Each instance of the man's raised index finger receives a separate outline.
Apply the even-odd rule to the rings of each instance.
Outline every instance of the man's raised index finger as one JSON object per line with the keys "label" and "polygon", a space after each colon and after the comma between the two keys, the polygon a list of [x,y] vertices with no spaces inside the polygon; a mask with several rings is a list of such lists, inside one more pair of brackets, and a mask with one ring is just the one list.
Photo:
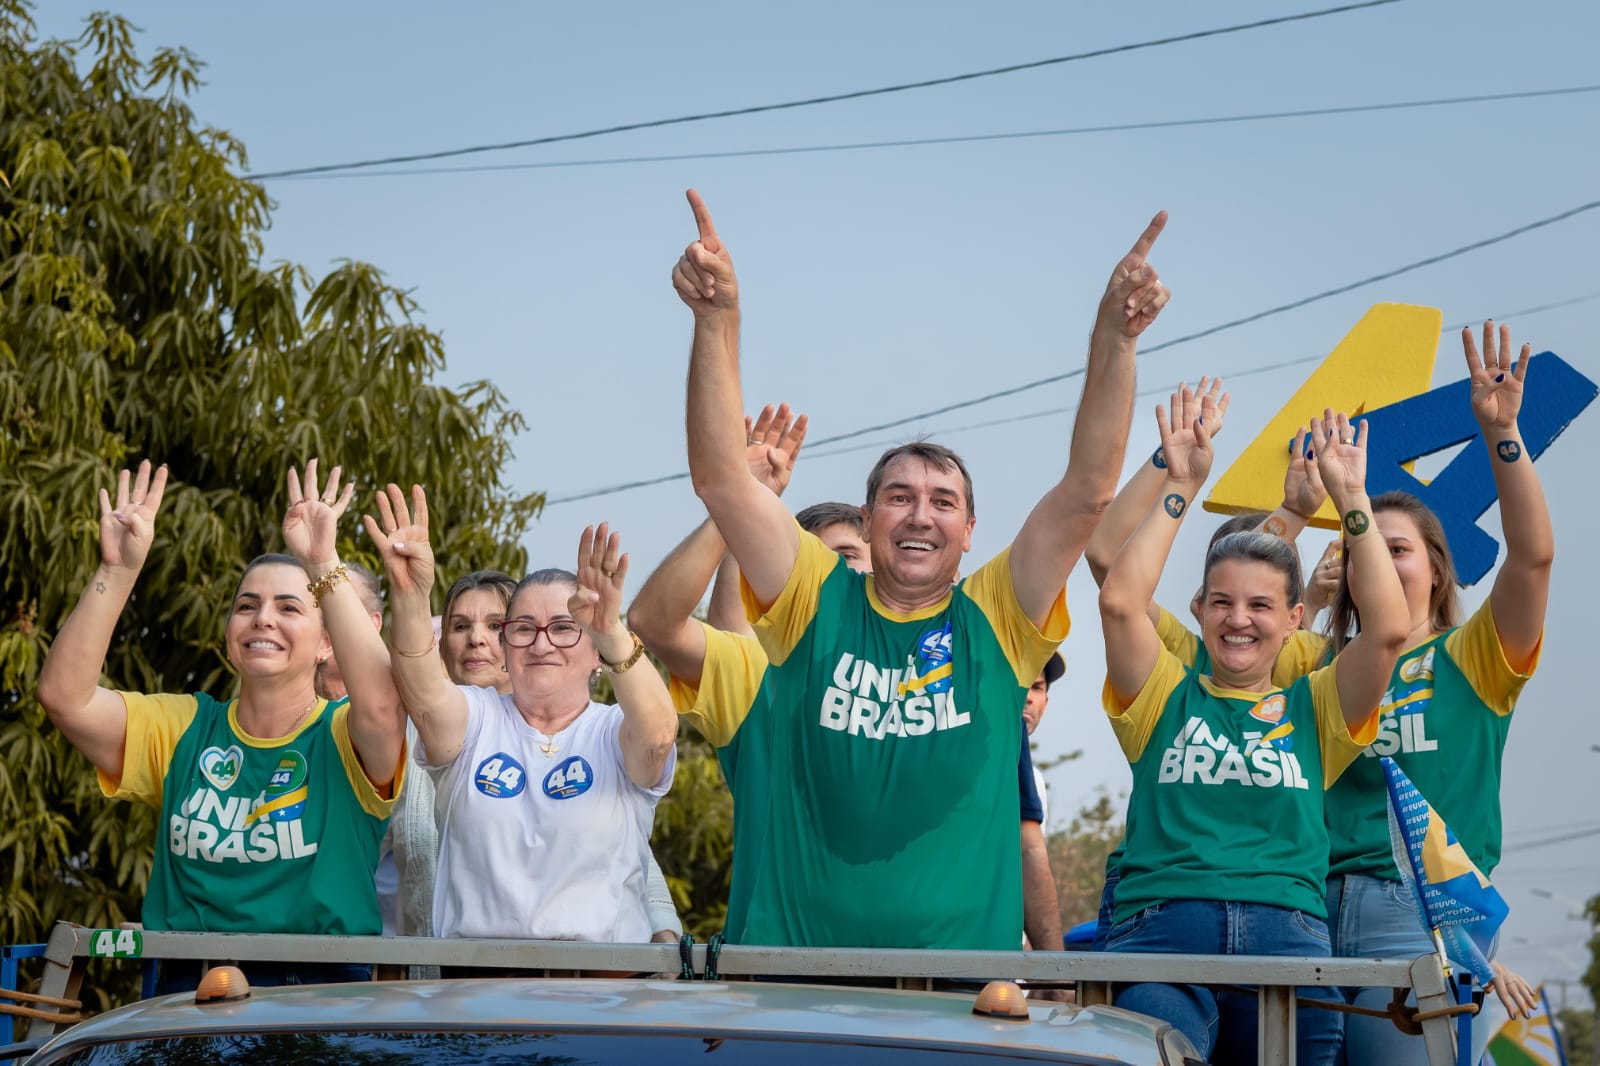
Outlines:
{"label": "man's raised index finger", "polygon": [[699,238],[703,243],[717,238],[715,227],[708,210],[703,199],[697,191],[691,188],[685,192],[696,221]]}
{"label": "man's raised index finger", "polygon": [[1168,215],[1166,211],[1162,210],[1157,213],[1135,243],[1130,254],[1142,259],[1146,257],[1167,223]]}

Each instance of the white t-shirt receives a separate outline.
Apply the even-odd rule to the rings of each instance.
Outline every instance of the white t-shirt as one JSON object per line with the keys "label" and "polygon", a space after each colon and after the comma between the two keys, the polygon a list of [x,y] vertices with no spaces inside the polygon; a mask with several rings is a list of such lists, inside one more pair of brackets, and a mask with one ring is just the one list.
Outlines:
{"label": "white t-shirt", "polygon": [[1048,800],[1044,775],[1038,767],[1034,765],[1033,772],[1042,815],[1041,820],[1041,827],[1048,827]]}
{"label": "white t-shirt", "polygon": [[420,747],[417,757],[435,779],[440,846],[433,905],[434,935],[445,937],[501,937],[646,943],[652,934],[644,883],[655,804],[669,789],[676,765],[673,751],[653,789],[641,789],[627,777],[619,744],[621,708],[592,703],[552,741],[557,750],[548,756],[540,748],[546,741],[524,721],[510,698],[491,689],[461,686],[469,709],[463,749],[452,763],[431,766]]}

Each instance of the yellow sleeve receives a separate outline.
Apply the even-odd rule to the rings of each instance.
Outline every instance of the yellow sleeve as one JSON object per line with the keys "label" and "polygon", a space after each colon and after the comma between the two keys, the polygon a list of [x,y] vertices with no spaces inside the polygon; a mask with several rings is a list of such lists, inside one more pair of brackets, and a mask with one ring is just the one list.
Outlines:
{"label": "yellow sleeve", "polygon": [[767,657],[758,641],[748,637],[727,633],[701,622],[705,635],[705,653],[699,686],[693,686],[674,676],[669,676],[669,687],[675,710],[718,749],[730,743],[754,704],[768,665]]}
{"label": "yellow sleeve", "polygon": [[1148,679],[1130,704],[1122,708],[1114,693],[1108,679],[1103,688],[1103,704],[1128,761],[1133,764],[1141,758],[1150,737],[1170,697],[1185,677],[1187,667],[1169,651],[1163,650]]}
{"label": "yellow sleeve", "polygon": [[960,584],[964,594],[979,607],[992,628],[1015,672],[1019,685],[1024,688],[1030,687],[1068,633],[1070,625],[1064,586],[1057,594],[1051,605],[1043,628],[1037,627],[1024,611],[1015,592],[1009,562],[1011,547],[1009,546]]}
{"label": "yellow sleeve", "polygon": [[1288,643],[1275,659],[1272,676],[1272,684],[1278,688],[1286,689],[1302,677],[1308,676],[1315,670],[1327,647],[1327,638],[1302,629],[1294,631]]}
{"label": "yellow sleeve", "polygon": [[119,780],[97,771],[97,780],[102,793],[108,797],[141,802],[159,809],[164,797],[164,780],[177,744],[197,714],[199,701],[192,695],[150,695],[119,691],[126,708],[127,724],[122,773]]}
{"label": "yellow sleeve", "polygon": [[1158,606],[1159,618],[1157,625],[1158,637],[1165,648],[1180,660],[1182,665],[1193,668],[1196,659],[1199,642],[1197,635],[1187,628],[1182,621],[1165,609]]}
{"label": "yellow sleeve", "polygon": [[798,552],[793,570],[778,597],[764,612],[741,572],[740,587],[746,613],[770,662],[781,666],[815,617],[821,586],[842,559],[812,534],[799,528]]}
{"label": "yellow sleeve", "polygon": [[1491,600],[1487,598],[1465,623],[1448,634],[1444,639],[1445,651],[1458,666],[1481,700],[1498,715],[1505,716],[1512,712],[1518,695],[1537,667],[1542,650],[1542,636],[1523,672],[1519,672],[1508,662],[1492,615]]}
{"label": "yellow sleeve", "polygon": [[381,796],[367,775],[353,746],[349,732],[350,703],[346,699],[334,708],[331,729],[347,778],[363,810],[374,818],[388,818],[404,783],[405,768],[410,761],[403,740],[400,758],[390,790],[390,798]]}
{"label": "yellow sleeve", "polygon": [[1323,768],[1323,788],[1328,788],[1377,736],[1380,712],[1377,706],[1359,728],[1352,730],[1346,722],[1337,686],[1335,666],[1331,664],[1305,675],[1314,706]]}

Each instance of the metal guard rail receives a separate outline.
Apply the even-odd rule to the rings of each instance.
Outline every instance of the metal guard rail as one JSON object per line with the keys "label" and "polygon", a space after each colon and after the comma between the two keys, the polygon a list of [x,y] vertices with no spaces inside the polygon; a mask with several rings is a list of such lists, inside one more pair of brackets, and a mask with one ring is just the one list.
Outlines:
{"label": "metal guard rail", "polygon": [[[1455,1002],[1438,957],[1431,954],[1412,959],[1311,958],[1074,952],[1021,952],[835,948],[785,948],[727,945],[715,964],[722,977],[779,976],[895,979],[900,988],[929,988],[934,979],[970,980],[1001,976],[1037,983],[1076,982],[1079,1005],[1112,1004],[1114,983],[1149,982],[1257,986],[1260,1003],[1260,1065],[1294,1066],[1296,986],[1364,986],[1414,990],[1431,1066],[1448,1066],[1455,1062],[1455,1033],[1449,1014]],[[77,999],[87,958],[107,957],[295,963],[301,962],[498,967],[530,971],[678,972],[680,965],[679,944],[613,944],[547,941],[139,931],[136,952],[96,950],[95,941],[108,932],[59,921],[49,937],[40,995],[62,1000]],[[57,1029],[56,1023],[38,1017],[30,1021],[27,1041],[42,1043]],[[692,947],[694,972],[703,974],[708,957],[705,944]]]}

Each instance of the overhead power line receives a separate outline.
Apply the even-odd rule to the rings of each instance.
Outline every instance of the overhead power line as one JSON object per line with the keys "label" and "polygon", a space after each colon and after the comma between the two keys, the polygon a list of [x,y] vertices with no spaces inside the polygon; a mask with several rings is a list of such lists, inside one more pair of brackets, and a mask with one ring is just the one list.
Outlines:
{"label": "overhead power line", "polygon": [[1242,32],[1398,3],[1402,0],[1365,0],[1343,5],[1065,55],[953,75],[789,101],[627,123],[571,133],[357,161],[277,170],[246,175],[250,180],[264,180],[478,154],[578,140],[624,132],[798,108],[891,94],[957,83],[1150,48]]}
{"label": "overhead power line", "polygon": [[[1600,207],[1599,199],[1545,217],[1493,236],[1377,274],[1249,315],[1237,318],[1142,349],[1141,354],[1146,356],[1272,316],[1454,258],[1576,216]],[[1087,368],[1077,368],[924,411],[812,441],[812,448],[853,439],[989,402],[1081,376]],[[687,470],[676,473],[607,486],[547,499],[545,507],[615,494],[685,479],[689,476]],[[1513,312],[1507,316],[1532,313],[1583,302],[1600,297],[1599,292]]]}
{"label": "overhead power line", "polygon": [[[1141,349],[1145,356],[1271,317],[1386,280],[1478,250],[1600,207],[1599,199],[1457,248],[1245,316],[1237,318]],[[829,444],[962,409],[1080,376],[1085,372],[1084,366],[1072,370],[1038,379],[926,411],[825,438],[814,443]]]}
{"label": "overhead power line", "polygon": [[1600,828],[1591,829],[1552,836],[1541,839],[1522,841],[1507,844],[1502,847],[1502,855],[1556,845],[1590,837],[1600,835]]}
{"label": "overhead power line", "polygon": [[499,172],[806,154],[1035,139],[1077,135],[1230,124],[1518,100],[1600,92],[1600,85],[1579,86],[1357,105],[1343,105],[1284,111],[1251,113],[1144,122],[966,135],[719,151],[418,168],[323,172],[286,175],[285,179],[299,181]]}

